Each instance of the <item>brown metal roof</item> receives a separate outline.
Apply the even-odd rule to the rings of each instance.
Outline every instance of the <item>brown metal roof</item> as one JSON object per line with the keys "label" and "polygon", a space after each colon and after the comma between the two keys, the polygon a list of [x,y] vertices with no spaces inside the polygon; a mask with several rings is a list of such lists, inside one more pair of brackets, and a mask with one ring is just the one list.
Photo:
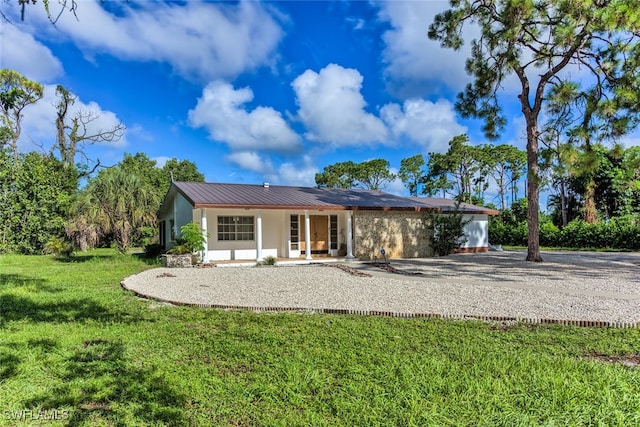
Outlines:
{"label": "brown metal roof", "polygon": [[[456,201],[454,200],[444,198],[424,197],[411,197],[412,199],[421,201],[424,204],[430,208],[444,213],[455,212],[456,206]],[[475,213],[479,214],[498,215],[499,211],[490,208],[464,203],[460,203],[458,207],[459,211],[464,213],[471,214]]]}
{"label": "brown metal roof", "polygon": [[[166,205],[171,194],[179,192],[196,208],[240,208],[332,210],[397,210],[420,211],[448,211],[453,210],[454,202],[446,199],[436,199],[399,196],[375,190],[322,188],[263,185],[208,183],[184,182],[174,182],[160,211],[165,211],[170,208]],[[498,214],[489,209],[466,204],[461,206],[462,212]]]}

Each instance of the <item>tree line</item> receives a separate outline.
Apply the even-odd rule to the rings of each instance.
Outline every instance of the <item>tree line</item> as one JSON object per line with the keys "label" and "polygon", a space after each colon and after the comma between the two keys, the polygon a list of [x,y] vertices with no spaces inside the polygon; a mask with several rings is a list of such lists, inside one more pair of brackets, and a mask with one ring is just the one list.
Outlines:
{"label": "tree line", "polygon": [[351,161],[340,162],[324,167],[323,171],[314,175],[317,187],[338,188],[359,188],[375,190],[382,190],[392,181],[399,178],[412,196],[440,196],[457,200],[456,201],[485,205],[485,193],[492,182],[497,189],[498,199],[501,210],[506,208],[509,200],[517,200],[518,184],[525,171],[526,163],[526,153],[511,145],[494,145],[490,144],[470,145],[467,135],[458,135],[449,142],[448,151],[444,153],[428,153],[427,157],[420,154],[402,159],[397,174],[392,172],[389,161],[382,159],[373,159],[358,164]]}
{"label": "tree line", "polygon": [[0,74],[0,220],[0,252],[41,253],[53,242],[71,241],[81,251],[94,246],[114,245],[123,253],[133,244],[151,243],[157,234],[155,227],[157,210],[172,180],[203,181],[204,177],[193,162],[173,158],[160,167],[144,153],[128,154],[116,165],[106,166],[88,156],[86,146],[96,143],[107,143],[120,140],[126,128],[120,123],[109,129],[92,130],[91,123],[98,119],[95,112],[71,108],[77,99],[68,89],[58,85],[56,89],[56,116],[50,127],[56,140],[48,150],[41,146],[38,151],[21,152],[18,146],[22,131],[23,120],[28,111],[27,107],[40,101],[44,95],[44,85],[30,80],[13,70],[1,69]]}
{"label": "tree line", "polygon": [[[634,146],[626,148],[618,144],[592,143],[588,145],[575,143],[571,138],[572,132],[558,133],[559,126],[549,126],[541,133],[540,168],[540,187],[550,193],[546,212],[541,212],[540,230],[542,242],[547,245],[564,246],[583,244],[593,247],[612,247],[638,249],[640,243],[640,147]],[[450,140],[447,152],[422,154],[402,158],[397,175],[393,173],[387,160],[375,159],[359,163],[348,161],[328,165],[314,177],[318,187],[382,189],[395,179],[400,179],[412,196],[437,196],[498,209],[501,215],[491,219],[490,240],[497,244],[528,245],[528,198],[519,195],[519,186],[526,177],[526,151],[504,144],[496,145],[490,144],[470,145],[467,135],[458,135]],[[577,239],[577,235],[591,237]],[[611,224],[609,229],[601,224]]]}

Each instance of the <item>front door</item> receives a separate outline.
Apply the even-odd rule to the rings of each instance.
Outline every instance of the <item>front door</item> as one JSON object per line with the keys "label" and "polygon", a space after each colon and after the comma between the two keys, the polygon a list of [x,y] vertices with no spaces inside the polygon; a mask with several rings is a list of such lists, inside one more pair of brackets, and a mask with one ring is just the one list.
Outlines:
{"label": "front door", "polygon": [[[310,215],[309,220],[311,253],[327,253],[329,245],[328,236],[328,217],[325,215]],[[300,217],[301,231],[300,239],[302,252],[306,254],[305,229],[305,218],[302,214]]]}

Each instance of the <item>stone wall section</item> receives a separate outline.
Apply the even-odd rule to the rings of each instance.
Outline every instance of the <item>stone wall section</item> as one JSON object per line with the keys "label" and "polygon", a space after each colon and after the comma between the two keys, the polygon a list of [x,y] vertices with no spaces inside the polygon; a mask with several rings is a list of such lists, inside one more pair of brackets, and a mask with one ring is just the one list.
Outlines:
{"label": "stone wall section", "polygon": [[362,260],[382,259],[380,249],[384,247],[387,258],[412,258],[433,256],[434,252],[431,246],[431,237],[433,232],[424,212],[365,211],[355,211],[354,216],[354,255]]}

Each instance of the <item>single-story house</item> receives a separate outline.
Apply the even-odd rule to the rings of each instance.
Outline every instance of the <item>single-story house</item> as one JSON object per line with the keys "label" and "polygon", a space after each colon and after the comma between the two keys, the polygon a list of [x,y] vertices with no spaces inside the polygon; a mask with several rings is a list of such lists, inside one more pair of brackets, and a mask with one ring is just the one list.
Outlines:
{"label": "single-story house", "polygon": [[[190,222],[197,222],[208,236],[206,249],[202,255],[203,261],[240,260],[262,260],[266,257],[312,259],[314,255],[341,256],[349,258],[372,259],[381,257],[380,249],[384,248],[388,258],[410,258],[430,256],[433,252],[430,242],[433,230],[425,219],[428,212],[446,214],[454,211],[454,201],[441,198],[403,197],[375,190],[322,188],[263,185],[184,182],[173,182],[159,210],[160,242],[166,250],[173,246],[182,226]],[[488,216],[498,214],[495,210],[462,203],[459,208],[470,221],[465,228],[467,242],[462,251],[479,252],[488,250]]]}

